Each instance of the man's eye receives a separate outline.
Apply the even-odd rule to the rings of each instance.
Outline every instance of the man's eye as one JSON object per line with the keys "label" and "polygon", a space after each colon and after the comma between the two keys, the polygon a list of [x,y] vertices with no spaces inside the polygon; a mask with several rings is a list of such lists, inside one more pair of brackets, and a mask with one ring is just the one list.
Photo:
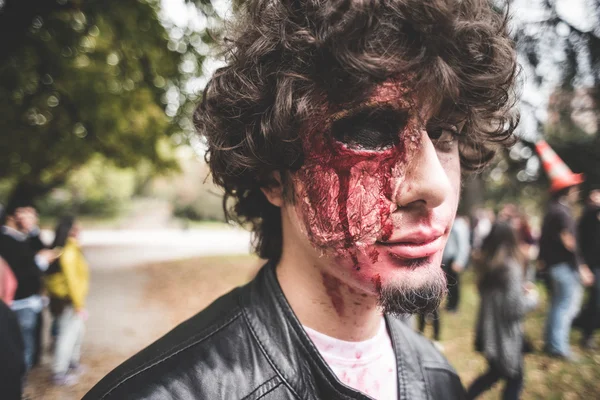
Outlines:
{"label": "man's eye", "polygon": [[442,151],[451,151],[454,147],[457,142],[457,137],[459,134],[458,129],[454,126],[449,125],[447,126],[428,126],[427,131],[429,136],[436,148]]}
{"label": "man's eye", "polygon": [[398,141],[398,132],[388,126],[381,126],[375,127],[371,125],[360,125],[353,127],[347,127],[346,129],[338,131],[339,134],[335,135],[336,140],[347,145],[347,147],[357,150],[385,150],[394,146]]}
{"label": "man's eye", "polygon": [[396,110],[391,110],[384,109],[374,111],[370,110],[361,112],[350,117],[335,121],[332,127],[332,133],[335,140],[344,144],[349,148],[359,150],[382,151],[394,147],[399,141],[399,134],[406,124],[408,117],[407,113],[399,112]]}

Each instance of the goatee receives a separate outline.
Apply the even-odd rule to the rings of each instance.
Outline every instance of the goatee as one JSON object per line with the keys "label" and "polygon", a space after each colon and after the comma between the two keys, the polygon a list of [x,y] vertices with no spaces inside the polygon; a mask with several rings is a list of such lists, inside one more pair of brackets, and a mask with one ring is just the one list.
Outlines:
{"label": "goatee", "polygon": [[427,281],[419,285],[409,281],[405,282],[394,282],[381,287],[379,299],[379,304],[384,313],[400,316],[407,314],[429,313],[435,311],[440,305],[447,293],[447,286],[445,273],[439,267]]}

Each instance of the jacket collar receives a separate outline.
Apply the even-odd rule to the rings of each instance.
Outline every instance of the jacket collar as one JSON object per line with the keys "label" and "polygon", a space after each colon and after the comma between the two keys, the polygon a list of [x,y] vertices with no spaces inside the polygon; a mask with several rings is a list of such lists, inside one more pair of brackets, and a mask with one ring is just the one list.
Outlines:
{"label": "jacket collar", "polygon": [[[267,263],[259,272],[256,278],[241,293],[240,304],[245,318],[259,344],[273,366],[289,388],[299,399],[371,399],[367,396],[341,383],[326,363],[302,327],[286,299],[276,277],[274,263]],[[398,375],[398,392],[400,398],[425,398],[425,385],[420,360],[404,334],[407,328],[401,321],[386,315],[386,321],[396,355]]]}
{"label": "jacket collar", "polygon": [[24,233],[6,225],[3,225],[0,229],[0,233],[2,233],[20,242],[24,242],[28,237],[28,235]]}

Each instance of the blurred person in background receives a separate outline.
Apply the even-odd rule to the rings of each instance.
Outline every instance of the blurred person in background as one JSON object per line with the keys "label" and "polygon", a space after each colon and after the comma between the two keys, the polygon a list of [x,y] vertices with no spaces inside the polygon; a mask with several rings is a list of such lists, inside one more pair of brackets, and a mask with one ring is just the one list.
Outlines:
{"label": "blurred person in background", "polygon": [[517,239],[517,241],[522,263],[524,267],[524,273],[527,279],[531,281],[535,281],[535,267],[532,262],[535,248],[537,242],[532,230],[527,214],[512,203],[509,203],[504,205],[500,211],[499,210],[497,221],[507,223],[512,227]]}
{"label": "blurred person in background", "polygon": [[9,265],[17,280],[17,288],[11,308],[17,315],[23,338],[24,346],[24,359],[27,372],[34,364],[36,354],[39,350],[40,314],[44,306],[44,301],[41,295],[42,285],[42,274],[57,257],[57,251],[41,248],[40,244],[37,213],[33,207],[28,203],[15,199],[7,205],[0,234],[0,255]]}
{"label": "blurred person in background", "polygon": [[519,210],[517,214],[511,219],[510,223],[516,235],[519,251],[522,256],[522,263],[524,267],[524,273],[527,280],[533,282],[535,279],[535,267],[532,262],[534,257],[534,249],[537,243],[536,239],[533,234],[533,232],[526,213]]}
{"label": "blurred person in background", "polygon": [[418,329],[421,334],[424,334],[425,332],[426,325],[430,324],[432,325],[433,333],[432,339],[434,344],[439,351],[444,351],[444,347],[440,340],[441,327],[440,314],[439,307],[437,309],[429,313],[418,313]]}
{"label": "blurred person in background", "polygon": [[481,250],[475,263],[478,289],[480,297],[480,304],[476,327],[476,350],[482,352],[488,363],[488,371],[479,377],[472,383],[467,392],[467,399],[473,399],[492,387],[498,380],[506,380],[506,385],[503,392],[503,399],[518,399],[523,386],[523,346],[524,340],[522,321],[526,313],[536,306],[538,298],[537,290],[533,284],[524,280],[522,259],[516,235],[512,226],[505,222],[498,222],[493,227],[490,233],[484,241]]}
{"label": "blurred person in background", "polygon": [[473,250],[479,250],[485,238],[488,235],[495,220],[495,215],[493,211],[489,209],[482,209],[484,208],[476,210],[472,219],[471,245]]}
{"label": "blurred person in background", "polygon": [[[468,262],[470,254],[470,240],[469,223],[467,218],[463,216],[457,216],[453,225],[447,242],[443,252],[442,261],[442,267],[446,274],[448,292],[446,309],[450,312],[456,312],[460,301],[460,275],[464,269]],[[419,313],[418,320],[418,329],[423,334],[428,321],[430,321],[433,327],[433,338],[435,346],[439,349],[443,351],[443,346],[440,341],[441,321],[439,309],[437,309],[432,312],[427,314]]]}
{"label": "blurred person in background", "polygon": [[578,243],[580,247],[582,258],[589,267],[594,275],[594,282],[590,289],[588,300],[579,319],[581,320],[580,324],[583,329],[582,343],[582,347],[587,348],[597,348],[597,344],[594,341],[593,334],[600,324],[600,185],[597,185],[592,188],[587,197],[585,209],[580,220],[578,230]]}
{"label": "blurred person in background", "polygon": [[396,316],[435,310],[448,290],[440,261],[459,204],[461,172],[478,168],[493,158],[492,143],[509,143],[517,121],[512,94],[517,64],[514,45],[507,31],[507,17],[493,9],[487,0],[437,1],[244,1],[235,33],[228,34],[229,57],[208,83],[193,120],[207,145],[206,156],[215,182],[225,190],[226,217],[252,228],[256,253],[268,261],[251,282],[226,294],[113,371],[89,392],[84,399],[200,398],[205,399],[267,398],[272,399],[464,399],[464,389],[455,371],[429,341],[411,329]]}
{"label": "blurred person in background", "polygon": [[[509,203],[502,207],[498,214],[497,221],[509,224],[513,229],[517,238],[518,247],[522,256],[523,265],[525,265],[528,270],[531,259],[532,249],[536,242],[526,213],[521,210],[516,205]],[[531,274],[527,273],[528,277]]]}
{"label": "blurred person in background", "polygon": [[[36,366],[40,364],[43,350],[43,335],[45,323],[45,314],[41,311],[37,316],[36,330],[35,335],[35,342],[33,358],[33,366]],[[41,239],[41,233],[37,221],[37,211],[33,208],[31,208],[32,212],[35,213],[36,218],[36,222],[32,229],[29,231],[28,238],[28,242],[31,248],[36,254],[45,249],[50,249]],[[47,304],[47,299],[44,295],[43,299],[45,307]],[[48,253],[52,253],[52,251],[48,251]],[[53,256],[57,256],[56,252]],[[42,271],[42,276],[45,271]]]}
{"label": "blurred person in background", "polygon": [[576,240],[576,224],[571,210],[579,199],[578,185],[571,185],[566,187],[558,188],[551,193],[552,197],[543,221],[540,240],[539,259],[547,275],[551,300],[546,323],[545,338],[545,351],[551,355],[569,360],[576,361],[578,357],[571,352],[569,341],[569,336],[573,319],[579,312],[583,295],[582,283],[588,285],[593,281],[593,276],[587,266],[582,263],[578,251]]}
{"label": "blurred person in background", "polygon": [[52,367],[53,377],[53,382],[58,385],[71,385],[76,383],[78,373],[82,371],[80,365],[81,347],[84,331],[84,323],[87,318],[85,303],[89,288],[89,268],[78,241],[80,229],[73,216],[66,216],[61,218],[56,228],[53,248],[62,250],[60,256],[49,268],[46,279],[46,287],[50,296],[50,310],[56,322],[56,340],[54,348],[54,358]]}
{"label": "blurred person in background", "polygon": [[[520,260],[523,267],[523,275],[525,281],[534,284],[536,280],[536,275],[537,269],[533,261],[535,257],[537,241],[533,234],[533,232],[526,213],[518,209],[509,222],[512,227],[517,239],[517,243],[521,259]],[[531,353],[535,351],[533,341],[529,335],[525,333],[523,341],[523,352],[527,353]]]}
{"label": "blurred person in background", "polygon": [[446,306],[446,310],[450,312],[457,312],[460,301],[460,275],[466,267],[469,261],[471,249],[469,220],[466,216],[458,215],[452,227],[451,232],[442,257],[442,264],[447,276],[448,290],[448,294]]}
{"label": "blurred person in background", "polygon": [[511,221],[519,215],[518,207],[515,204],[511,203],[507,203],[502,205],[502,206],[498,212],[497,217],[497,221],[500,222],[509,222]]}

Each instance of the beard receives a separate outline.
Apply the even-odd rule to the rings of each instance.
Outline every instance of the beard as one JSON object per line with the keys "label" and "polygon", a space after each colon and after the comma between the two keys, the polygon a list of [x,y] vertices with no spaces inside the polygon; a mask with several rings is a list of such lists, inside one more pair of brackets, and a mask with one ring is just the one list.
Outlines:
{"label": "beard", "polygon": [[384,313],[399,316],[410,314],[424,314],[433,312],[439,307],[447,292],[446,276],[442,269],[438,267],[426,281],[419,284],[409,281],[393,282],[381,287],[379,299],[379,305],[382,309]]}

